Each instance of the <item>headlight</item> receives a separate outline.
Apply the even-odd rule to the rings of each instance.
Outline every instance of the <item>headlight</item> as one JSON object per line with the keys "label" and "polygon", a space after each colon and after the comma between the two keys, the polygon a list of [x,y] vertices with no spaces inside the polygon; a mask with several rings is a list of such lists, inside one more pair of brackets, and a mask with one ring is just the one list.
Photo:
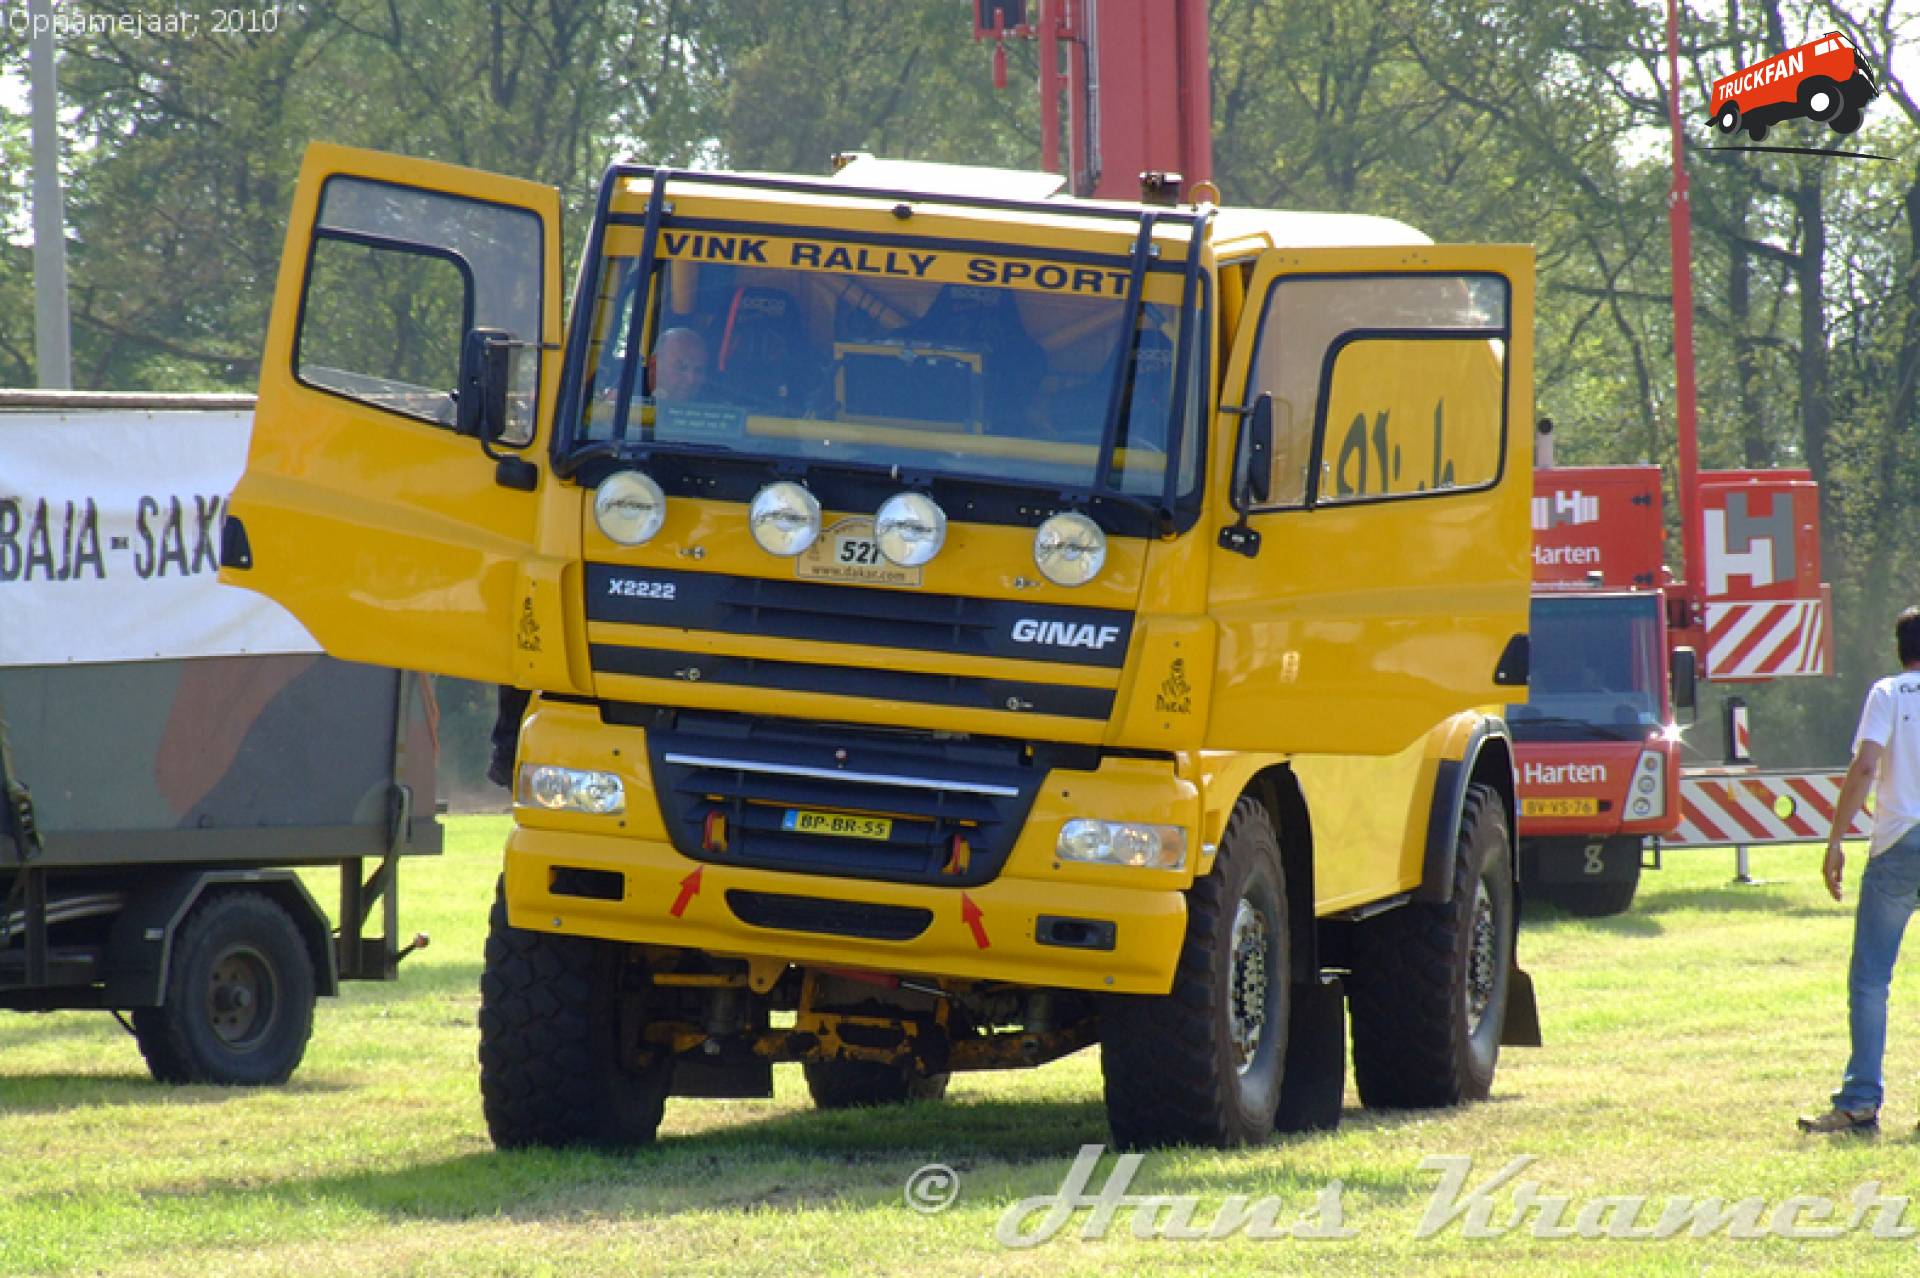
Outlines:
{"label": "headlight", "polygon": [[1186,844],[1185,831],[1180,827],[1131,822],[1112,822],[1090,819],[1074,819],[1063,824],[1056,846],[1056,855],[1067,860],[1164,869],[1179,869],[1184,863]]}
{"label": "headlight", "polygon": [[792,481],[779,481],[765,486],[753,498],[749,511],[750,528],[755,541],[770,554],[791,558],[802,553],[817,539],[822,523],[819,502],[806,488]]}
{"label": "headlight", "polygon": [[1049,580],[1061,586],[1079,586],[1093,579],[1103,566],[1107,547],[1106,536],[1091,518],[1076,510],[1056,513],[1040,525],[1035,536],[1033,553],[1037,568]]}
{"label": "headlight", "polygon": [[1647,820],[1665,817],[1667,809],[1665,786],[1665,757],[1658,750],[1642,750],[1636,760],[1629,812],[1631,819]]}
{"label": "headlight", "polygon": [[918,492],[903,492],[890,498],[879,508],[875,520],[875,537],[880,553],[890,562],[903,567],[917,567],[930,561],[943,546],[947,523],[944,511],[930,498]]}
{"label": "headlight", "polygon": [[522,764],[519,771],[518,800],[521,804],[555,810],[570,810],[595,815],[611,815],[624,812],[624,788],[620,778],[612,773],[572,769],[546,765]]}
{"label": "headlight", "polygon": [[658,533],[665,520],[665,497],[658,483],[646,474],[636,471],[621,471],[610,476],[599,485],[594,502],[594,515],[597,525],[608,538],[623,545],[633,546],[645,543]]}

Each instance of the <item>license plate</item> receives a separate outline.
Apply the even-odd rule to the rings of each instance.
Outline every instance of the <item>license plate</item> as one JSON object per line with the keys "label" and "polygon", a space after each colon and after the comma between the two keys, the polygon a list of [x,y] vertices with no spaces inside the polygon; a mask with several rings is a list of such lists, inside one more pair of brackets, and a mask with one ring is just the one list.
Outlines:
{"label": "license plate", "polygon": [[782,823],[783,831],[884,841],[890,837],[893,821],[889,818],[880,818],[807,810],[786,810]]}
{"label": "license plate", "polygon": [[1589,797],[1574,798],[1524,798],[1521,803],[1521,815],[1535,817],[1580,817],[1597,815],[1599,810],[1598,798]]}

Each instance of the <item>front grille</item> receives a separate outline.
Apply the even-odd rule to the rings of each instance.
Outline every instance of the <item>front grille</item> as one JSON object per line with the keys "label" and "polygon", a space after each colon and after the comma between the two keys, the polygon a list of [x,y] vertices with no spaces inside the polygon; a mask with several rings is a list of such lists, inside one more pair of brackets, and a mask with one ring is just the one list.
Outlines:
{"label": "front grille", "polygon": [[931,909],[896,906],[730,889],[724,894],[729,907],[741,921],[756,927],[890,941],[908,941],[920,936],[934,920]]}
{"label": "front grille", "polygon": [[1134,614],[1124,610],[988,599],[905,590],[589,563],[586,567],[586,616],[599,621],[1079,665],[1117,669],[1124,664]]}
{"label": "front grille", "polygon": [[[925,734],[890,733],[680,713],[671,726],[650,726],[647,738],[656,794],[675,849],[693,859],[799,873],[966,887],[989,881],[1000,873],[1050,766],[1093,766],[1089,748],[1027,748],[1013,742],[939,739]],[[887,818],[892,824],[884,840],[809,833],[785,828],[788,811],[851,813]],[[726,818],[726,849],[707,851],[705,836],[711,815]],[[954,836],[964,837],[968,850],[964,869],[953,864]]]}

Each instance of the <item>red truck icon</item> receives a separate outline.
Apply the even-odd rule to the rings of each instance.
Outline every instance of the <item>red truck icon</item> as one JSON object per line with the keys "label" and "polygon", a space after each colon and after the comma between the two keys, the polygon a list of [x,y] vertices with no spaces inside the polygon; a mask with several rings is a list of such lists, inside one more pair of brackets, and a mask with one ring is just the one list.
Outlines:
{"label": "red truck icon", "polygon": [[1851,41],[1842,33],[1834,32],[1752,65],[1713,82],[1711,122],[1726,136],[1744,128],[1755,142],[1762,140],[1771,126],[1786,119],[1806,118],[1827,123],[1837,133],[1852,133],[1860,127],[1865,106],[1879,91]]}

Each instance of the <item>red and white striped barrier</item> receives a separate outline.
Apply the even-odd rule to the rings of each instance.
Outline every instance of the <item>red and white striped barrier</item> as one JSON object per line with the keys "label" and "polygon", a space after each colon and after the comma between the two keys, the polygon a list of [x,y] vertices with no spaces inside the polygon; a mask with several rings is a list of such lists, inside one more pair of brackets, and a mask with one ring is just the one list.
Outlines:
{"label": "red and white striped barrier", "polygon": [[1710,603],[1705,608],[1707,637],[1706,672],[1709,679],[1733,680],[1826,674],[1828,664],[1827,619],[1822,599]]}
{"label": "red and white striped barrier", "polygon": [[[1771,771],[1736,768],[1683,771],[1680,780],[1682,820],[1676,832],[1661,839],[1664,847],[1752,846],[1826,841],[1844,778],[1845,770]],[[1863,839],[1871,835],[1872,817],[1864,808],[1854,819],[1845,837]]]}

